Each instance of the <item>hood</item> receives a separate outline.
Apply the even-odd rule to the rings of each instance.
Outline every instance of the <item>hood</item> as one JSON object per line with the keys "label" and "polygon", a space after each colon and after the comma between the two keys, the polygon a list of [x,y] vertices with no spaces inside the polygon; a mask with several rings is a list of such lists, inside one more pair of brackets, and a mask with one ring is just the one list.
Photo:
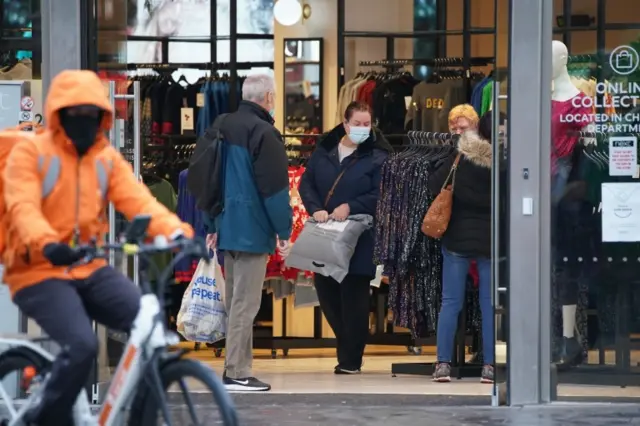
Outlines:
{"label": "hood", "polygon": [[492,147],[490,143],[479,136],[478,133],[471,131],[467,131],[461,136],[457,147],[458,151],[464,155],[467,160],[481,167],[487,168],[491,168],[492,162]]}
{"label": "hood", "polygon": [[103,83],[95,73],[91,71],[81,70],[66,70],[57,75],[52,81],[48,93],[45,106],[45,121],[47,128],[55,133],[62,130],[59,119],[59,112],[62,108],[81,105],[94,105],[105,111],[101,125],[101,130],[106,131],[110,130],[112,126],[114,113],[113,107],[109,101]]}
{"label": "hood", "polygon": [[[393,148],[379,130],[373,127],[369,137],[362,143],[358,146],[357,151],[360,155],[371,152],[375,149],[386,151],[390,153],[393,153]],[[328,152],[335,148],[346,134],[346,131],[342,123],[324,135],[319,143]]]}

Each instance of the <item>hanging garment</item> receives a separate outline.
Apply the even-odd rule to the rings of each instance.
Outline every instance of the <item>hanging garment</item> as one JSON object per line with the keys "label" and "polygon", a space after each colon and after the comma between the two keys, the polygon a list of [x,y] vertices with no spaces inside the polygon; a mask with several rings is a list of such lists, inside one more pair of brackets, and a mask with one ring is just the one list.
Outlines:
{"label": "hanging garment", "polygon": [[[407,150],[391,155],[383,166],[380,196],[377,208],[376,217],[374,261],[378,264],[384,265],[385,276],[389,278],[389,306],[394,315],[394,324],[409,329],[414,337],[424,337],[435,333],[441,301],[442,285],[442,254],[440,240],[427,237],[420,230],[423,217],[435,196],[428,188],[430,175],[438,164],[452,155],[454,147],[446,145],[411,146]],[[480,318],[477,292],[467,292],[467,330],[479,331]]]}
{"label": "hanging garment", "polygon": [[414,87],[419,81],[408,73],[384,74],[369,73],[365,75],[359,75],[344,84],[340,91],[335,123],[340,125],[344,120],[344,113],[349,103],[353,101],[358,101],[366,103],[372,108],[373,118],[382,134],[398,134],[404,132],[404,119],[407,112],[407,101],[412,95]]}
{"label": "hanging garment", "polygon": [[405,117],[404,126],[405,130],[419,130],[433,132],[448,132],[449,128],[448,115],[452,108],[456,106],[467,102],[464,79],[456,79],[454,80],[444,80],[438,83],[432,83],[422,82],[414,86],[410,104]]}
{"label": "hanging garment", "polygon": [[[171,212],[176,212],[177,202],[177,196],[173,187],[169,182],[163,179],[159,179],[155,182],[147,186],[154,197]],[[168,266],[172,259],[172,254],[167,252],[168,253],[161,253],[154,255],[151,259],[157,267],[159,271],[163,271]],[[154,268],[150,268],[148,272],[148,276],[151,281],[157,279]]]}
{"label": "hanging garment", "polygon": [[[176,211],[179,218],[183,221],[190,224],[198,237],[205,238],[206,236],[202,214],[196,207],[196,201],[187,190],[187,178],[188,170],[184,170],[179,174],[178,189],[178,195]],[[175,277],[177,282],[190,282],[197,267],[198,259],[194,258],[184,258],[175,266]]]}
{"label": "hanging garment", "polygon": [[[572,156],[575,147],[580,137],[578,133],[593,121],[591,108],[582,106],[576,108],[575,104],[582,105],[581,99],[587,96],[580,92],[576,97],[565,101],[558,101],[552,100],[551,120],[552,126],[552,150],[551,154],[552,168],[555,172],[557,161],[562,158],[566,158]],[[574,121],[569,122],[562,118],[570,115],[580,120]],[[578,98],[577,102],[575,98]]]}

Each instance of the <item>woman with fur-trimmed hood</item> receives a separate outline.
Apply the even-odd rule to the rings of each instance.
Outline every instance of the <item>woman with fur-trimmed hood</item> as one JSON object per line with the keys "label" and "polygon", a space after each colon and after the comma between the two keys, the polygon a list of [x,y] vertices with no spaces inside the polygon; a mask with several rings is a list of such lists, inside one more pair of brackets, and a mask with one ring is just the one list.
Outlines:
{"label": "woman with fur-trimmed hood", "polygon": [[493,366],[495,359],[494,338],[494,320],[491,299],[491,268],[492,158],[491,131],[492,115],[490,111],[478,121],[474,110],[463,110],[464,105],[458,109],[464,113],[459,117],[450,118],[450,127],[452,132],[461,134],[456,151],[439,165],[429,178],[429,187],[434,194],[438,194],[446,180],[458,154],[461,154],[455,177],[451,218],[447,229],[442,238],[443,274],[442,302],[437,331],[437,354],[438,362],[434,375],[434,382],[450,382],[450,376],[454,337],[456,332],[458,319],[465,297],[467,276],[471,262],[475,260],[478,267],[480,302],[482,317],[482,335],[485,365],[483,369],[481,381],[485,383],[493,383]]}

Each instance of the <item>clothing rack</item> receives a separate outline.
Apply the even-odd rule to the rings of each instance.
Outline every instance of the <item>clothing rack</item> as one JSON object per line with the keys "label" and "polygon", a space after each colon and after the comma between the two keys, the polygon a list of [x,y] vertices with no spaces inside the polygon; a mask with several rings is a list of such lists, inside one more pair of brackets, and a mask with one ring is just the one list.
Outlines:
{"label": "clothing rack", "polygon": [[603,55],[591,54],[583,54],[579,55],[571,55],[567,57],[567,64],[586,63],[584,64],[591,63],[598,63],[602,62]]}
{"label": "clothing rack", "polygon": [[[230,62],[206,62],[204,63],[132,63],[122,64],[120,69],[128,71],[134,71],[140,69],[151,69],[155,71],[172,72],[181,69],[194,69],[208,71],[227,70],[231,69],[232,65]],[[269,68],[273,68],[273,62],[240,62],[235,64],[236,70],[247,70],[260,67]],[[114,64],[116,68],[119,64]]]}
{"label": "clothing rack", "polygon": [[407,134],[411,145],[419,145],[442,144],[447,144],[456,143],[461,135],[449,133],[434,132],[418,131],[409,131]]}
{"label": "clothing rack", "polygon": [[609,135],[609,133],[603,132],[592,132],[580,131],[575,133],[576,136],[580,136],[582,138],[597,138],[597,139],[610,136]]}
{"label": "clothing rack", "polygon": [[469,58],[468,63],[465,63],[465,59],[461,57],[440,57],[442,58],[420,59],[400,59],[386,60],[364,61],[359,62],[359,66],[379,66],[391,68],[402,67],[408,65],[423,65],[435,67],[444,67],[485,66],[494,63],[494,58],[488,57],[481,57]]}
{"label": "clothing rack", "polygon": [[[473,335],[467,335],[466,330],[467,323],[466,318],[467,309],[466,306],[462,308],[458,322],[458,329],[455,338],[453,356],[451,363],[451,376],[459,379],[469,377],[480,377],[483,365],[472,362],[466,362],[465,358],[467,346],[470,346],[472,352],[477,351],[479,344],[479,340],[477,336]],[[406,136],[409,138],[409,146],[422,146],[455,145],[459,139],[461,135],[451,133],[419,131],[409,131]],[[400,375],[408,375],[431,376],[434,372],[435,365],[429,363],[392,363],[391,372],[393,377]]]}

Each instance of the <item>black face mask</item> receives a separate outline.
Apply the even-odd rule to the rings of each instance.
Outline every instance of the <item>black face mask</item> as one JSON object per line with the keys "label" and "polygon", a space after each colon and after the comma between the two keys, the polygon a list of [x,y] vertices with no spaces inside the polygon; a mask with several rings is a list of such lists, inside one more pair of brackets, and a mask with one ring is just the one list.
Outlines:
{"label": "black face mask", "polygon": [[95,143],[104,112],[100,111],[97,116],[85,115],[70,115],[66,109],[62,109],[59,113],[60,122],[66,134],[73,143],[79,155],[83,156]]}

